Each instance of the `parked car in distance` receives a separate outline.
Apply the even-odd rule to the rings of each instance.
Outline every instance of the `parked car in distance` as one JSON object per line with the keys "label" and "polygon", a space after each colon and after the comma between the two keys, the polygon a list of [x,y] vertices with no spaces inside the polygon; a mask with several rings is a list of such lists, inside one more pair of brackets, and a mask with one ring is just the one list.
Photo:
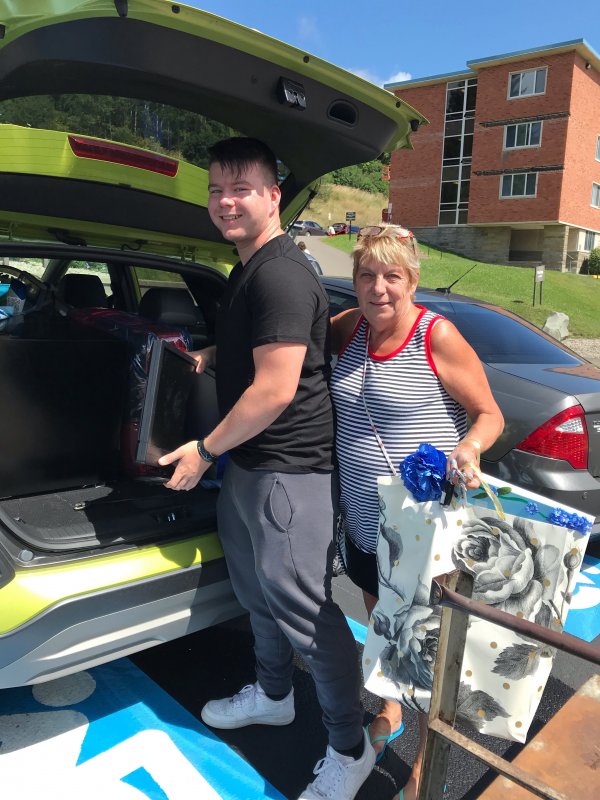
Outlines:
{"label": "parked car in distance", "polygon": [[293,233],[297,235],[316,236],[322,236],[327,235],[327,230],[322,227],[319,223],[311,220],[296,220],[291,227]]}
{"label": "parked car in distance", "polygon": [[317,260],[307,249],[306,245],[302,239],[298,244],[299,248],[303,254],[307,259],[315,271],[317,275],[322,276],[323,274],[322,268]]}
{"label": "parked car in distance", "polygon": [[323,275],[323,271],[319,263],[316,258],[309,253],[304,252],[304,254],[311,264],[317,275],[321,276]]}
{"label": "parked car in distance", "polygon": [[[472,346],[482,362],[494,396],[505,418],[504,431],[493,446],[481,456],[481,470],[510,484],[514,484],[595,516],[591,538],[600,540],[600,370],[524,319],[502,308],[461,295],[419,288],[414,300],[450,320]],[[321,278],[329,297],[332,316],[358,304],[351,280],[344,278]]]}
{"label": "parked car in distance", "polygon": [[[0,0],[0,411],[2,420],[0,474],[0,689],[39,683],[86,669],[225,621],[243,612],[231,587],[216,524],[219,473],[187,492],[165,490],[165,470],[138,461],[144,431],[142,409],[152,383],[152,353],[170,352],[168,386],[180,388],[169,370],[182,361],[190,381],[185,393],[170,395],[167,406],[185,409],[181,442],[201,438],[218,423],[214,373],[195,374],[185,356],[156,342],[165,340],[181,350],[196,350],[213,342],[219,301],[239,254],[211,222],[207,209],[208,177],[203,165],[183,162],[173,141],[173,121],[204,133],[203,145],[236,133],[265,140],[282,165],[280,214],[284,228],[302,212],[322,175],[410,144],[411,122],[424,117],[386,91],[281,42],[198,9],[157,0],[115,4],[114,0],[74,0],[53,4],[52,14],[22,15],[9,0]],[[76,131],[61,129],[60,103],[82,108]],[[114,113],[136,144],[110,141],[108,119]],[[25,127],[18,123],[34,107],[40,116]],[[168,412],[163,431],[172,431],[173,415]],[[259,80],[232,80],[232,76],[259,76]],[[306,104],[301,114],[291,108],[299,101]]]}
{"label": "parked car in distance", "polygon": [[332,226],[335,232],[334,235],[348,234],[350,226],[350,234],[357,234],[360,230],[359,226],[352,224],[349,225],[347,222],[341,222],[339,223],[333,223]]}

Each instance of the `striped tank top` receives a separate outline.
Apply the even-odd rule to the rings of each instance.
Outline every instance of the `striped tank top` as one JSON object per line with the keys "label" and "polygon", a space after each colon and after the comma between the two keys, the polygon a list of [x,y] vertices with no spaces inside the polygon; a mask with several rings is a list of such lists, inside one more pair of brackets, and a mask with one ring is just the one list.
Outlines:
{"label": "striped tank top", "polygon": [[[403,458],[417,449],[421,443],[428,443],[449,454],[466,432],[467,422],[465,409],[449,395],[438,378],[431,353],[430,338],[433,324],[443,318],[418,305],[420,313],[403,345],[385,357],[368,354],[364,388],[368,409],[392,462],[397,468]],[[377,489],[377,476],[390,474],[390,469],[371,428],[361,394],[368,326],[366,319],[362,315],[351,337],[340,354],[332,375],[331,388],[336,414],[336,446],[340,477],[340,503],[347,533],[358,548],[367,553],[375,553],[379,523],[379,509]]]}

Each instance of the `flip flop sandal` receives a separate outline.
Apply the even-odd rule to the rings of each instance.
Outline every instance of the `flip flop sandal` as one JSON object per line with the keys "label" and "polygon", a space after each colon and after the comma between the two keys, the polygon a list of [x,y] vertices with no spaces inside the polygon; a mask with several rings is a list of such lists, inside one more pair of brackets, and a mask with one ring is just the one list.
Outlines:
{"label": "flip flop sandal", "polygon": [[[379,736],[371,739],[369,731],[369,726],[366,726],[366,731],[371,744],[372,745],[380,741],[384,741],[384,748],[377,754],[375,763],[379,763],[382,759],[385,753],[388,744],[401,735],[405,730],[404,722],[402,722],[399,728],[388,736]],[[402,795],[399,800],[403,800]]]}

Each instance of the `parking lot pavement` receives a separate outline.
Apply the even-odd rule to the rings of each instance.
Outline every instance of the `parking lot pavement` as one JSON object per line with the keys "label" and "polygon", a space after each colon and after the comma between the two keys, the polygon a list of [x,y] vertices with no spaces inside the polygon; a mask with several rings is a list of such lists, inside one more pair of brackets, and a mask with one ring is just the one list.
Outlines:
{"label": "parking lot pavement", "polygon": [[[30,800],[78,800],[84,796],[90,800],[146,798],[150,800],[293,800],[310,780],[313,767],[325,752],[326,738],[312,678],[301,659],[296,659],[294,677],[296,720],[286,727],[253,726],[236,730],[211,731],[200,720],[200,709],[209,698],[228,696],[255,679],[253,640],[246,616],[94,669],[38,686],[0,691],[0,770],[5,794]],[[357,796],[356,800],[388,800],[406,782],[417,745],[417,723],[414,712],[405,711],[406,732],[393,742]],[[445,800],[475,800],[495,775],[468,754],[451,747]],[[561,664],[559,655],[530,732],[530,739],[584,680],[588,664]],[[335,579],[335,597],[347,615],[358,621],[351,626],[357,639],[357,658],[363,645],[366,617],[359,592],[346,577]],[[484,736],[458,726],[472,740],[511,760],[523,746]],[[367,723],[378,710],[380,699],[365,691],[361,692]],[[593,574],[582,587],[600,592]]]}
{"label": "parking lot pavement", "polygon": [[337,249],[327,243],[327,237],[297,236],[295,242],[304,241],[309,251],[316,259],[319,263],[323,271],[324,275],[331,277],[352,277],[352,261],[350,255]]}
{"label": "parking lot pavement", "polygon": [[570,337],[568,337],[563,340],[563,344],[567,345],[579,355],[588,360],[600,368],[600,339],[585,339]]}

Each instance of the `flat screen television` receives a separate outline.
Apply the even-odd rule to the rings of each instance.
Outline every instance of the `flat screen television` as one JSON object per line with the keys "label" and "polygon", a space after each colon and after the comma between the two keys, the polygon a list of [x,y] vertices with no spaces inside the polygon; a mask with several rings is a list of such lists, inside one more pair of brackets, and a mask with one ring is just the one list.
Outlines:
{"label": "flat screen television", "polygon": [[[158,467],[158,460],[161,456],[174,450],[190,439],[188,415],[193,388],[197,376],[195,371],[196,363],[191,356],[163,340],[157,338],[152,346],[146,392],[141,414],[138,445],[136,455],[136,462]],[[172,472],[173,467],[168,467],[167,471]]]}

